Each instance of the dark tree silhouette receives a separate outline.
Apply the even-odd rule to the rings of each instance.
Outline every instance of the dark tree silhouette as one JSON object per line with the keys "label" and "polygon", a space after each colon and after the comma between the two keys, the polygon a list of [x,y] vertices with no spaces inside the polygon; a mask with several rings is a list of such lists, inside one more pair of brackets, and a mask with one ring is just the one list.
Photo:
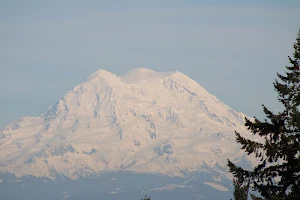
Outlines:
{"label": "dark tree silhouette", "polygon": [[253,122],[246,118],[245,126],[254,134],[262,137],[261,142],[256,142],[245,138],[236,132],[236,141],[242,145],[242,148],[248,155],[253,154],[262,161],[252,170],[247,170],[237,166],[228,159],[229,170],[239,182],[249,186],[260,193],[264,199],[281,200],[293,200],[300,199],[300,114],[299,110],[300,100],[300,72],[299,68],[300,54],[300,28],[294,46],[294,53],[292,57],[288,57],[290,65],[286,67],[285,75],[277,74],[279,79],[274,81],[274,86],[275,90],[278,94],[278,100],[284,107],[283,111],[275,114],[268,109],[263,105],[263,110],[267,118],[264,122],[255,118]]}
{"label": "dark tree silhouette", "polygon": [[234,191],[233,196],[234,194],[234,200],[247,200],[248,194],[248,186],[246,185],[242,185],[238,180],[234,180],[233,183],[234,187]]}

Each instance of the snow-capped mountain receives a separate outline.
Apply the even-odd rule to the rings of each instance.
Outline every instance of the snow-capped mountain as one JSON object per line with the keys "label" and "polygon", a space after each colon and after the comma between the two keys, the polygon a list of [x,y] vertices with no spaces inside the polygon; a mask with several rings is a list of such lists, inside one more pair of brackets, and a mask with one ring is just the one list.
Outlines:
{"label": "snow-capped mountain", "polygon": [[234,130],[245,132],[244,122],[245,114],[237,112],[230,108],[208,92],[196,82],[178,71],[162,73],[142,68],[133,70],[124,76],[119,77],[105,70],[98,70],[83,82],[67,93],[52,107],[42,115],[35,117],[24,117],[12,123],[0,130],[0,172],[8,172],[17,176],[30,175],[41,177],[55,178],[58,174],[72,178],[84,177],[109,171],[126,171],[159,174],[171,176],[180,176],[197,171],[218,173],[222,177],[227,177],[226,162],[228,158],[238,162],[240,160],[246,161],[239,145],[234,140]]}

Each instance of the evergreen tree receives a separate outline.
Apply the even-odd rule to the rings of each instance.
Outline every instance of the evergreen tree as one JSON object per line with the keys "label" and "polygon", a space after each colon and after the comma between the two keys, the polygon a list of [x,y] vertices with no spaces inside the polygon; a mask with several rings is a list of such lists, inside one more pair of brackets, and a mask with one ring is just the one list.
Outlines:
{"label": "evergreen tree", "polygon": [[236,141],[242,145],[242,148],[248,155],[253,154],[262,161],[252,170],[246,170],[237,166],[228,159],[229,170],[241,183],[249,185],[261,194],[263,198],[268,200],[283,199],[293,200],[300,199],[300,162],[299,158],[300,152],[300,114],[299,110],[300,100],[300,72],[299,68],[300,62],[300,28],[298,34],[294,47],[294,53],[292,57],[288,57],[291,65],[286,67],[285,75],[281,75],[277,73],[278,79],[275,80],[274,85],[275,90],[278,94],[278,99],[284,107],[283,111],[276,114],[272,112],[263,105],[263,110],[267,118],[264,122],[254,118],[254,122],[246,118],[245,126],[254,134],[263,138],[261,143],[246,139],[236,132]]}
{"label": "evergreen tree", "polygon": [[248,186],[243,186],[238,180],[234,180],[233,182],[234,188],[234,200],[247,200],[248,194]]}

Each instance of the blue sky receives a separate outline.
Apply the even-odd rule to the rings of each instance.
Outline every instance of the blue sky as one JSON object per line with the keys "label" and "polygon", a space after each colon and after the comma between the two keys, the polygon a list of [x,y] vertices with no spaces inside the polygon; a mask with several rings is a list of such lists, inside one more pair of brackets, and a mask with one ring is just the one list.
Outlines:
{"label": "blue sky", "polygon": [[237,111],[241,111],[251,116],[263,117],[261,106],[262,103],[274,110],[280,110],[272,84],[276,77],[276,72],[282,73],[288,63],[287,56],[292,54],[292,47],[295,40],[297,31],[300,26],[300,1],[294,1],[247,1],[238,1],[160,0],[144,1],[140,0],[130,1],[28,1],[0,0],[0,127],[23,116],[34,116],[43,113],[65,93],[81,82],[92,73],[98,69],[105,69],[119,75],[133,68],[144,67],[159,71],[166,71],[177,70],[189,76],[225,103]]}

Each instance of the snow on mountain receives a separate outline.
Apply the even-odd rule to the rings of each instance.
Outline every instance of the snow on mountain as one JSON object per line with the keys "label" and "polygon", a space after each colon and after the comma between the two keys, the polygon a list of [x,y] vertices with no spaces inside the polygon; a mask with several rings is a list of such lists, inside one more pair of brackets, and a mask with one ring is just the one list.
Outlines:
{"label": "snow on mountain", "polygon": [[36,117],[24,117],[12,123],[0,130],[0,172],[8,172],[18,176],[29,175],[54,178],[59,174],[73,178],[84,177],[103,172],[120,170],[147,173],[157,173],[172,176],[181,176],[185,173],[198,171],[209,172],[216,172],[227,178],[226,161],[228,157],[236,161],[245,160],[244,154],[234,140],[234,130],[245,132],[244,123],[245,114],[234,111],[208,92],[196,82],[180,72],[156,72],[149,69],[135,69],[123,76],[119,77],[105,70],[98,70],[83,82],[67,93],[53,106],[45,113]]}

